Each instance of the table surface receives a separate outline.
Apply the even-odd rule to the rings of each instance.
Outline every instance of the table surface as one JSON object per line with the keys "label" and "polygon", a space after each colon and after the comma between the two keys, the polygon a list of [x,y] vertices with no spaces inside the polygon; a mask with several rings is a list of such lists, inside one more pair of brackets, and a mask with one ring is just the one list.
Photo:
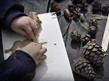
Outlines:
{"label": "table surface", "polygon": [[[86,32],[79,24],[73,21],[72,22],[70,26],[69,30],[65,38],[64,39],[65,44],[69,58],[71,66],[72,67],[73,60],[77,58],[77,56],[78,58],[80,54],[79,53],[79,45],[75,45],[71,46],[71,40],[70,33],[73,31],[78,30],[82,35],[85,31]],[[44,13],[46,13],[49,0],[21,0],[21,2],[25,7],[25,13],[27,13],[31,11],[35,11],[39,13],[39,14]],[[109,76],[108,78],[109,70],[109,57],[106,57],[104,61],[104,64],[102,68],[98,68],[99,70],[95,79],[93,80],[96,81],[109,81]],[[98,23],[98,29],[99,31],[97,32],[96,39],[97,43],[101,44],[102,40],[102,35],[103,37],[104,30],[106,23],[107,20],[99,20]],[[68,26],[68,24],[65,19],[64,17],[59,17],[58,19],[60,26],[62,34],[64,34],[64,33],[66,30]],[[69,3],[70,5],[71,1],[72,0],[64,0],[59,2],[58,2],[61,8],[63,9],[68,6]],[[76,81],[90,81],[88,80],[87,79],[80,76],[74,73],[73,72],[75,80]],[[106,3],[108,2],[109,4],[109,0],[98,0],[104,3],[106,2]],[[109,50],[107,50],[107,53],[109,53]],[[63,15],[63,12],[62,13]]]}
{"label": "table surface", "polygon": [[[70,33],[73,31],[78,30],[82,35],[85,31],[86,32],[79,24],[73,21],[72,22],[69,29],[67,35],[66,33],[66,37],[63,38],[64,40],[67,51],[69,58],[71,66],[72,67],[73,60],[77,58],[78,56],[79,58],[80,53],[79,55],[79,50],[80,50],[78,45],[75,45],[71,46],[71,40]],[[47,12],[47,8],[48,6],[49,0],[22,0],[21,2],[25,7],[25,13],[27,13],[31,11],[35,11],[39,13],[39,14],[41,13],[45,13]],[[109,76],[108,78],[109,70],[108,72],[109,68],[109,57],[106,57],[104,61],[104,64],[102,68],[97,68],[100,70],[98,70],[96,78],[95,77],[94,81],[109,81]],[[102,40],[103,32],[104,34],[104,29],[106,25],[106,21],[108,20],[99,20],[98,23],[98,31],[96,37],[96,39],[97,43],[101,44]],[[60,26],[62,34],[64,34],[68,26],[68,24],[65,19],[64,17],[59,17],[58,19]],[[61,9],[63,9],[68,6],[69,3],[70,5],[71,1],[72,0],[59,0],[59,2],[56,2],[60,5]],[[74,73],[73,72],[75,80],[76,81],[90,81],[86,79]],[[101,1],[103,3],[109,3],[109,0],[98,0]],[[109,50],[106,52],[109,53]],[[52,3],[53,0],[51,0]],[[63,14],[63,12],[60,13]]]}

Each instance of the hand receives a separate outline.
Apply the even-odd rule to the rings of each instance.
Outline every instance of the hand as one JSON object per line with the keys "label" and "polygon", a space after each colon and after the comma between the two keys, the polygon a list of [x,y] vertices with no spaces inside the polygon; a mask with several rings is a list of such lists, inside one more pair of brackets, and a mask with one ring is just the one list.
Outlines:
{"label": "hand", "polygon": [[26,46],[21,49],[19,49],[27,53],[33,58],[36,63],[36,65],[40,64],[41,63],[46,59],[46,55],[45,54],[47,50],[46,48],[42,47],[42,44],[38,43],[30,42],[32,43],[30,43]]}
{"label": "hand", "polygon": [[30,18],[27,16],[23,16],[16,18],[11,24],[11,29],[17,33],[21,34],[21,35],[25,36],[31,40],[31,39],[34,40],[35,40],[36,35],[38,30],[38,23],[34,20]]}

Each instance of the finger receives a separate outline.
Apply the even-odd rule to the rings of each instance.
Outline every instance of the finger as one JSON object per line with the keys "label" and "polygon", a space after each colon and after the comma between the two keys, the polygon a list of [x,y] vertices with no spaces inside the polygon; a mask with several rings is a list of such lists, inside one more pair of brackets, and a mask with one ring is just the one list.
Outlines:
{"label": "finger", "polygon": [[30,38],[26,32],[24,30],[20,29],[16,31],[18,33],[30,39]]}
{"label": "finger", "polygon": [[42,44],[38,43],[36,43],[35,44],[37,50],[37,48],[41,50],[42,48]]}
{"label": "finger", "polygon": [[39,59],[42,61],[46,59],[47,57],[48,56],[44,55]]}
{"label": "finger", "polygon": [[37,35],[38,27],[38,26],[37,22],[33,20],[34,21],[30,23],[30,25],[35,36]]}
{"label": "finger", "polygon": [[41,64],[47,57],[48,56],[44,55],[39,59],[38,60],[36,63],[36,65]]}
{"label": "finger", "polygon": [[48,56],[44,55],[39,59],[39,64],[41,64],[47,57]]}
{"label": "finger", "polygon": [[41,47],[43,48],[40,50],[40,55],[43,56],[44,54],[45,52],[46,54],[47,50],[45,47]]}
{"label": "finger", "polygon": [[31,39],[34,40],[35,38],[34,34],[31,27],[29,26],[24,29]]}

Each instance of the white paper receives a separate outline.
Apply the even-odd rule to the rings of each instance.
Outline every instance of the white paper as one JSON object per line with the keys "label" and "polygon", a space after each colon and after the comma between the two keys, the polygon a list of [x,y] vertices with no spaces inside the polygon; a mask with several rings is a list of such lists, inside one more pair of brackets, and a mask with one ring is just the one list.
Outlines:
{"label": "white paper", "polygon": [[[44,63],[43,63],[36,68],[36,74],[33,80],[34,81],[74,81],[73,75],[71,69],[69,61],[66,50],[64,44],[62,36],[59,25],[56,15],[52,15],[51,13],[46,13],[44,14],[40,14],[39,17],[40,18],[42,22],[42,26],[38,36],[39,41],[47,41],[47,43],[48,44],[42,45],[48,49],[46,50],[48,50],[46,54],[47,56],[47,58]],[[13,33],[11,33],[3,32],[3,48],[6,49],[11,47],[13,42],[17,40],[21,40],[25,38],[23,37],[22,37]],[[5,58],[7,58],[9,55],[10,54],[5,54]]]}
{"label": "white paper", "polygon": [[108,15],[107,23],[105,28],[103,37],[101,47],[102,45],[103,51],[105,51],[106,52],[108,48],[109,38],[109,17]]}

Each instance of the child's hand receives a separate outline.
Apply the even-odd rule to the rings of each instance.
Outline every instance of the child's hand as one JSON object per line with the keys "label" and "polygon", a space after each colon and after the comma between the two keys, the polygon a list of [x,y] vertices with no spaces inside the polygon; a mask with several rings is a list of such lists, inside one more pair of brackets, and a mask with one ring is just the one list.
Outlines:
{"label": "child's hand", "polygon": [[11,29],[17,33],[18,33],[29,38],[30,39],[34,40],[36,36],[38,29],[38,23],[34,20],[30,18],[27,16],[24,16],[20,17],[14,20],[11,24]]}
{"label": "child's hand", "polygon": [[42,47],[42,44],[38,43],[31,42],[31,43],[21,49],[23,51],[27,53],[33,58],[36,63],[36,65],[41,63],[46,59],[46,55],[45,54],[47,50],[46,48]]}

